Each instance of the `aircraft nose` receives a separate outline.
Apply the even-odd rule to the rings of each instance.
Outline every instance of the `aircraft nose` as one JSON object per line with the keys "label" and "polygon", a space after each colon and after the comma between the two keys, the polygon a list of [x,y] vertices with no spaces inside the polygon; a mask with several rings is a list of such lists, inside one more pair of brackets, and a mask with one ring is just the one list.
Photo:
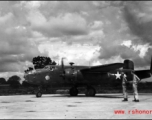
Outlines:
{"label": "aircraft nose", "polygon": [[27,82],[29,81],[25,79],[24,81]]}
{"label": "aircraft nose", "polygon": [[31,83],[31,80],[30,79],[26,79],[25,82]]}
{"label": "aircraft nose", "polygon": [[32,83],[32,81],[29,76],[25,76],[25,82]]}

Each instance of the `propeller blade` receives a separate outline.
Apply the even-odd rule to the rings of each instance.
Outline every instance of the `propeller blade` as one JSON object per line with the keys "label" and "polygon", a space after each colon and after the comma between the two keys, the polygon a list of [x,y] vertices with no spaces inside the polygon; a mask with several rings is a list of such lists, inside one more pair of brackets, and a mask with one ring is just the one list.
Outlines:
{"label": "propeller blade", "polygon": [[62,58],[61,63],[61,67],[63,72],[62,73],[60,76],[64,78],[62,79],[65,79],[65,72],[64,63],[63,59],[65,59],[66,58]]}
{"label": "propeller blade", "polygon": [[66,58],[62,58],[61,63],[62,69],[64,72],[64,63],[63,59],[64,59]]}

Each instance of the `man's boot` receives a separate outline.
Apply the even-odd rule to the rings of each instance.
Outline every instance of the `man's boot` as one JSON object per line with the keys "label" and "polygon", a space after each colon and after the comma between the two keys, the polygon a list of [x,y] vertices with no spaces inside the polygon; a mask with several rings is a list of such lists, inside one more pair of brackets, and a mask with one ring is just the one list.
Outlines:
{"label": "man's boot", "polygon": [[128,101],[128,98],[123,98],[125,99],[121,101],[125,102],[123,101]]}
{"label": "man's boot", "polygon": [[133,102],[139,102],[138,95],[138,93],[135,93]]}
{"label": "man's boot", "polygon": [[133,100],[133,102],[139,102],[139,100]]}

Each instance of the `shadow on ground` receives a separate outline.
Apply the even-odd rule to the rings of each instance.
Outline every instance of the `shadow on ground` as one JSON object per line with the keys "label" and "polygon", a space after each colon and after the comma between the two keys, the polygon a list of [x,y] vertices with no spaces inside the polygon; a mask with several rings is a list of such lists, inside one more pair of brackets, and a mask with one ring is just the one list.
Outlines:
{"label": "shadow on ground", "polygon": [[[64,95],[66,94],[62,95],[64,94],[60,94],[58,95],[52,96],[48,96],[42,95],[41,99],[42,98],[46,98],[55,97],[63,97],[76,98],[84,97],[85,98],[123,98],[123,97],[120,93],[120,95],[115,94],[117,95],[105,95],[107,94],[103,95],[97,95],[93,97],[88,97],[82,94],[82,95],[75,96],[71,96],[68,94]],[[33,96],[33,98],[36,98],[36,96]]]}

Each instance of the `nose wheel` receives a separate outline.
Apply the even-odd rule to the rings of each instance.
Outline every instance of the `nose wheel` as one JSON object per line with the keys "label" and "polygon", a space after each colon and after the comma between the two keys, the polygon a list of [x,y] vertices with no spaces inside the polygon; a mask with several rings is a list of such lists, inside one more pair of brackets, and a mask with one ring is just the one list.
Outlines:
{"label": "nose wheel", "polygon": [[36,96],[37,98],[42,96],[42,88],[43,87],[39,86],[37,92],[36,91]]}
{"label": "nose wheel", "polygon": [[40,91],[39,90],[36,94],[36,96],[37,98],[42,96],[42,92]]}
{"label": "nose wheel", "polygon": [[73,87],[69,90],[70,96],[77,96],[78,94],[78,89],[75,87]]}

